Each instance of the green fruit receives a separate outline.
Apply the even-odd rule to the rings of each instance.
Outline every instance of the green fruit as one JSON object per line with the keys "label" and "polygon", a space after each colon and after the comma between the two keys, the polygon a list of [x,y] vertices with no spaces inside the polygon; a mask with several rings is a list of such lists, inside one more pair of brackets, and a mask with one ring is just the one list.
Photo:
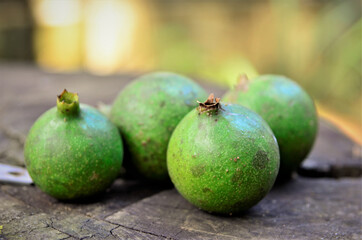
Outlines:
{"label": "green fruit", "polygon": [[52,108],[39,117],[30,130],[25,145],[24,153],[26,166],[35,184],[43,191],[56,198],[66,200],[85,197],[95,194],[104,190],[114,181],[118,174],[122,165],[123,153],[122,140],[116,127],[103,115],[94,108],[84,105],[79,105],[77,94],[70,93],[64,90],[57,100],[57,107]]}
{"label": "green fruit", "polygon": [[273,131],[277,139],[279,145],[281,158],[281,164],[279,174],[281,178],[289,177],[293,171],[297,168],[307,155],[312,147],[316,136],[318,123],[316,111],[313,101],[307,93],[297,84],[286,77],[274,75],[263,75],[249,82],[247,79],[234,90],[227,93],[223,99],[226,102],[237,103],[247,107],[258,113],[269,125]]}
{"label": "green fruit", "polygon": [[127,152],[127,156],[125,160],[126,165],[141,176],[147,179],[159,181],[168,179],[166,160],[167,145],[170,137],[174,129],[179,122],[189,111],[197,106],[196,99],[207,96],[205,91],[198,85],[191,80],[183,76],[172,73],[162,72],[157,72],[142,76],[124,88],[120,93],[114,102],[111,112],[111,119],[118,127],[123,136]]}
{"label": "green fruit", "polygon": [[196,206],[206,211],[225,214],[237,213],[248,209],[259,202],[271,189],[278,173],[279,165],[279,152],[276,140],[270,128],[262,118],[252,111],[239,105],[223,105],[222,110],[205,102],[203,107],[194,110],[185,116],[176,128],[170,140],[167,155],[167,164],[170,177],[176,188],[183,197]]}

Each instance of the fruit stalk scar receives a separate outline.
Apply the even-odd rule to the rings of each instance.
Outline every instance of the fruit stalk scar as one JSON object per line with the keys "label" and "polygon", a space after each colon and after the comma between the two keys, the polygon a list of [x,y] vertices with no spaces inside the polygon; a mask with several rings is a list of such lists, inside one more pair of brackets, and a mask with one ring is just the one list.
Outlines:
{"label": "fruit stalk scar", "polygon": [[250,82],[246,74],[241,74],[239,77],[238,84],[236,86],[236,90],[242,91],[243,92],[247,92],[249,88],[249,84]]}
{"label": "fruit stalk scar", "polygon": [[79,101],[78,94],[69,92],[68,92],[65,88],[61,94],[57,96],[57,109],[59,113],[67,115],[77,115],[79,112]]}
{"label": "fruit stalk scar", "polygon": [[202,112],[207,112],[207,115],[211,115],[213,112],[217,115],[219,109],[223,110],[222,107],[220,103],[220,98],[214,98],[214,94],[212,93],[211,93],[206,101],[202,103],[202,102],[197,101],[199,105],[197,109],[198,109],[199,114],[204,113]]}

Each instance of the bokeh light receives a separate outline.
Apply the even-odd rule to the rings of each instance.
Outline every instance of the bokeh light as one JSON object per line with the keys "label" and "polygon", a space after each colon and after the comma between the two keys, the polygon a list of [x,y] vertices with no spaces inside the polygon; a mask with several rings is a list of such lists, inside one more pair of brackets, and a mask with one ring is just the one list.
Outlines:
{"label": "bokeh light", "polygon": [[[127,72],[145,72],[155,70],[163,70],[174,71],[211,82],[225,88],[231,88],[235,85],[240,74],[245,73],[251,78],[260,74],[271,73],[285,75],[295,80],[307,90],[316,100],[320,114],[326,116],[340,125],[358,141],[362,142],[361,111],[362,107],[361,84],[361,2],[357,0],[342,1],[338,0],[325,1],[307,0],[263,0],[259,1],[241,0],[210,1],[150,0],[32,0],[21,5],[29,6],[34,22],[31,26],[35,62],[47,71],[63,72],[84,71],[99,75],[106,75]],[[27,25],[28,20],[20,14],[14,16],[7,12],[16,13],[20,7],[8,0],[1,3],[0,14],[0,56],[14,56],[8,53],[16,52],[16,48],[6,40],[13,29],[19,29],[19,24]]]}

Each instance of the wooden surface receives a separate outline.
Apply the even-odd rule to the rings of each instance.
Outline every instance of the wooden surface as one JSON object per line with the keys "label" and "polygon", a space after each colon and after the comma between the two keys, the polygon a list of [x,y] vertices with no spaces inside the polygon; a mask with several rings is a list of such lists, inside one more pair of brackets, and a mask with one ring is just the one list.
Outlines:
{"label": "wooden surface", "polygon": [[[160,186],[135,181],[118,179],[104,195],[82,202],[70,203],[60,202],[44,194],[36,186],[25,186],[0,184],[0,239],[185,239],[362,239],[361,172],[361,147],[355,144],[340,132],[337,128],[326,121],[321,119],[318,138],[313,151],[298,171],[301,176],[297,176],[286,184],[275,186],[265,199],[243,215],[227,217],[208,214],[195,208],[185,200],[170,186]],[[23,166],[23,145],[27,131],[39,115],[49,108],[55,106],[56,96],[65,88],[79,93],[81,102],[96,106],[100,102],[110,104],[119,90],[138,74],[132,74],[108,77],[97,77],[82,73],[64,75],[45,73],[33,66],[23,65],[0,64],[0,162]],[[220,96],[225,90],[200,82],[206,89]]]}

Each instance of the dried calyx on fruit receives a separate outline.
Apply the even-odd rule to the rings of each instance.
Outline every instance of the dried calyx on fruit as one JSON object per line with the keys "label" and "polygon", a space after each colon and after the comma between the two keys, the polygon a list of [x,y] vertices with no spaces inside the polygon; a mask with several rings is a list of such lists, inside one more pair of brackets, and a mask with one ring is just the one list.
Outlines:
{"label": "dried calyx on fruit", "polygon": [[57,98],[57,106],[50,109],[41,115],[33,125],[28,134],[24,149],[25,161],[28,171],[34,182],[40,189],[52,196],[59,199],[67,200],[86,197],[104,191],[115,180],[120,170],[123,158],[123,147],[121,138],[117,129],[104,115],[94,108],[83,104],[79,104],[78,94],[69,92],[65,89]]}
{"label": "dried calyx on fruit", "polygon": [[223,110],[220,103],[220,98],[214,98],[214,94],[212,93],[211,93],[208,98],[205,102],[201,102],[197,101],[198,105],[199,104],[198,108],[199,114],[206,112],[207,112],[207,115],[211,116],[214,112],[217,116],[219,109],[222,110]]}
{"label": "dried calyx on fruit", "polygon": [[269,192],[276,178],[279,167],[279,149],[275,138],[271,130],[265,121],[253,111],[236,104],[221,105],[220,98],[213,99],[215,95],[211,94],[205,102],[198,102],[200,106],[187,114],[177,126],[172,135],[168,146],[167,157],[167,167],[172,181],[180,194],[193,204],[205,211],[226,214],[234,214],[248,209],[257,203]]}
{"label": "dried calyx on fruit", "polygon": [[79,98],[77,93],[70,93],[65,88],[61,94],[57,96],[57,110],[63,114],[75,114],[79,112]]}

